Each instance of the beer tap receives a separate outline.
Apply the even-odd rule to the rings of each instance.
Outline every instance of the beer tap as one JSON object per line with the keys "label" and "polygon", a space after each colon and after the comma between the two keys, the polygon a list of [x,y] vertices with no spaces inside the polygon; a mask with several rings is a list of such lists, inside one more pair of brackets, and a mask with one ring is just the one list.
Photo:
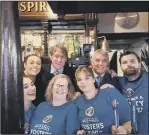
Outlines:
{"label": "beer tap", "polygon": [[136,112],[137,114],[136,109],[136,102],[135,98],[131,98],[131,110],[132,116],[131,121],[132,129],[131,134],[137,134],[137,117]]}
{"label": "beer tap", "polygon": [[119,116],[116,110],[117,106],[117,100],[115,98],[112,103],[114,111],[115,123],[116,128],[120,127],[119,126]]}

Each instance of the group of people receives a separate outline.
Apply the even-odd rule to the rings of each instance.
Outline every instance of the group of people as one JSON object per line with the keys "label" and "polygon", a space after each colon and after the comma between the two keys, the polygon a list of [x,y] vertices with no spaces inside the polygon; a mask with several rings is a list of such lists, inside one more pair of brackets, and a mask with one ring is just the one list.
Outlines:
{"label": "group of people", "polygon": [[138,134],[148,134],[148,73],[144,71],[141,71],[141,61],[137,54],[133,52],[126,52],[121,55],[119,61],[124,75],[123,77],[119,77],[109,70],[109,60],[108,53],[101,50],[96,50],[93,55],[91,61],[91,66],[80,66],[75,70],[67,65],[68,54],[66,48],[62,45],[56,45],[51,48],[50,53],[50,58],[51,62],[48,64],[42,64],[40,57],[36,56],[35,54],[27,56],[24,62],[24,74],[23,78],[24,98],[24,114],[25,124],[24,128],[26,134],[129,134],[134,126],[132,120],[132,100],[135,101],[135,106],[137,118],[136,119],[137,126],[136,126]]}

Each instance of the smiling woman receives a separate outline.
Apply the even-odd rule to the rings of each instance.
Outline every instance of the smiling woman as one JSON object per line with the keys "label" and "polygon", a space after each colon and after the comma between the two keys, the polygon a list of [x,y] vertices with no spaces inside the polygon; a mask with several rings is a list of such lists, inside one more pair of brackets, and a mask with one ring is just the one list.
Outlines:
{"label": "smiling woman", "polygon": [[30,122],[34,112],[35,108],[35,107],[32,103],[32,102],[36,97],[36,88],[34,84],[31,79],[27,76],[24,75],[23,78],[23,82],[24,98],[24,115],[25,113],[24,118],[25,122],[24,126],[25,134],[28,134],[30,129]]}
{"label": "smiling woman", "polygon": [[[47,88],[46,93],[46,99],[52,102],[52,104],[60,104],[60,105],[72,100],[73,99],[73,95],[75,90],[73,85],[68,76],[61,74],[56,76],[50,81],[50,82]],[[59,103],[57,102],[58,100],[59,102]]]}
{"label": "smiling woman", "polygon": [[33,134],[75,134],[79,128],[78,113],[76,105],[71,101],[73,100],[74,88],[71,81],[70,81],[69,77],[63,74],[59,74],[59,75],[54,76],[50,82],[49,83],[46,92],[46,97],[47,101],[42,103],[38,105],[37,109],[36,109],[34,117],[32,119],[31,124],[31,128],[30,133]]}
{"label": "smiling woman", "polygon": [[25,59],[24,64],[24,74],[28,76],[34,83],[35,81],[36,75],[39,74],[39,73],[41,69],[41,60],[37,55],[33,54],[32,55],[28,55]]}

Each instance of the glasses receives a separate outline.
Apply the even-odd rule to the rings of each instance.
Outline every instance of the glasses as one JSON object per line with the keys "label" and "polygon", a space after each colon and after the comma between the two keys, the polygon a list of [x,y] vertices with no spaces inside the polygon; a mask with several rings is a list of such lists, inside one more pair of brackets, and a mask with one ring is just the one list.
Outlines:
{"label": "glasses", "polygon": [[68,85],[64,85],[54,84],[54,86],[53,84],[54,88],[59,89],[61,87],[63,89],[67,89],[68,87]]}

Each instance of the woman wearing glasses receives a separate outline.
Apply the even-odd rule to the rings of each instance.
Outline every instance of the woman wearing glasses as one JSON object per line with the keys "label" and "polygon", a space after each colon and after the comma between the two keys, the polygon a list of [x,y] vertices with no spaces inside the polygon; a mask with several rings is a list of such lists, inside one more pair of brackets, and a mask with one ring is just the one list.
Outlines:
{"label": "woman wearing glasses", "polygon": [[31,123],[31,127],[30,134],[75,134],[79,128],[78,119],[78,114],[76,105],[72,102],[71,103],[74,92],[74,88],[68,76],[61,74],[60,75],[56,75],[49,83],[46,92],[46,97],[47,101],[40,104],[39,105],[36,109],[34,116],[32,119]]}
{"label": "woman wearing glasses", "polygon": [[78,134],[82,134],[84,130],[87,134],[125,134],[130,133],[131,129],[130,118],[130,108],[128,103],[122,95],[114,88],[107,88],[104,90],[100,91],[100,89],[96,89],[95,84],[94,86],[95,80],[92,70],[85,66],[82,66],[77,69],[75,74],[78,86],[83,93],[83,95],[79,97],[76,101],[76,103],[79,109],[79,122],[80,120],[82,130],[78,131]]}

